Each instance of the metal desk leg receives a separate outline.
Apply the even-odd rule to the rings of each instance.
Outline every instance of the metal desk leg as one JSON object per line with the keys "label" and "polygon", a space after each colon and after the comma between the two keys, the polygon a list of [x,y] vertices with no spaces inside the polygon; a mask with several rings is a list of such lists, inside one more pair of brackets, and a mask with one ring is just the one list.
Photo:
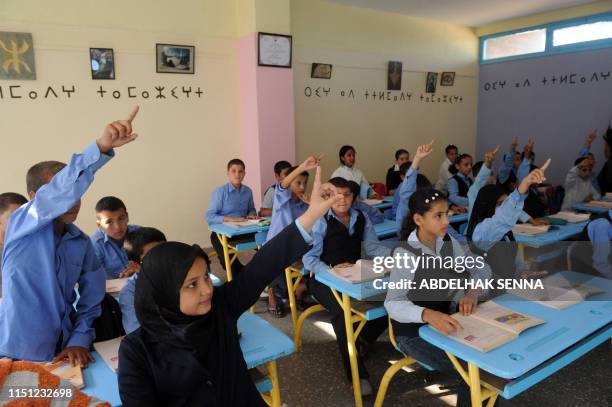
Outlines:
{"label": "metal desk leg", "polygon": [[482,401],[481,386],[479,370],[478,366],[468,362],[468,370],[469,382],[471,398],[471,402],[473,407],[478,407],[482,406]]}
{"label": "metal desk leg", "polygon": [[272,400],[272,407],[281,407],[281,401],[280,388],[276,361],[272,361],[266,364],[268,372],[270,381],[272,382],[272,389],[270,393]]}
{"label": "metal desk leg", "polygon": [[349,295],[342,293],[342,306],[344,313],[345,326],[351,370],[354,396],[356,407],[362,407],[362,397],[361,393],[360,382],[357,359],[357,351],[355,341],[356,337],[354,333],[353,322],[350,299]]}
{"label": "metal desk leg", "polygon": [[288,291],[288,294],[290,306],[291,317],[294,329],[294,333],[295,331],[298,317],[296,300],[295,291],[295,287],[293,277],[294,269],[291,267],[287,267],[285,270],[285,274]]}
{"label": "metal desk leg", "polygon": [[222,245],[223,249],[224,260],[225,264],[227,277],[227,281],[231,281],[233,277],[232,274],[230,257],[228,240],[226,235],[224,235],[217,233],[217,237],[218,237]]}

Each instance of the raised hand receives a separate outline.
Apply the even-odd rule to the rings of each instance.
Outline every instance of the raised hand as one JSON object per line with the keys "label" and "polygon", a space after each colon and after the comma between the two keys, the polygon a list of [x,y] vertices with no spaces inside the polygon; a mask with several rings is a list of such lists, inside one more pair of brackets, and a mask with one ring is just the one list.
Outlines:
{"label": "raised hand", "polygon": [[509,150],[512,152],[516,151],[517,145],[518,147],[518,139],[516,136],[511,143],[509,147]]}
{"label": "raised hand", "polygon": [[136,116],[139,110],[139,106],[135,106],[134,108],[125,120],[114,121],[106,126],[101,136],[96,141],[101,153],[106,153],[115,148],[120,147],[135,140],[138,136],[134,131],[133,133],[132,123]]}
{"label": "raised hand", "polygon": [[590,148],[593,141],[596,139],[597,135],[597,130],[594,130],[586,136],[585,143],[585,147]]}
{"label": "raised hand", "polygon": [[489,168],[491,167],[491,165],[495,158],[500,148],[500,147],[498,144],[494,151],[486,152],[484,156],[485,156],[484,164]]}
{"label": "raised hand", "polygon": [[534,170],[527,175],[521,182],[518,189],[520,194],[525,194],[531,185],[543,183],[546,179],[545,176],[545,172],[551,161],[550,157],[544,164],[541,168]]}
{"label": "raised hand", "polygon": [[534,141],[531,139],[529,139],[529,142],[525,145],[524,150],[524,157],[528,159],[529,158],[529,154],[533,151]]}
{"label": "raised hand", "polygon": [[434,140],[431,141],[431,142],[427,144],[421,145],[417,148],[412,164],[413,169],[418,169],[421,160],[426,157],[430,155],[433,151],[432,146],[434,142]]}
{"label": "raised hand", "polygon": [[300,164],[300,167],[302,167],[302,170],[307,171],[313,169],[314,169],[319,166],[321,161],[324,156],[324,154],[321,155],[317,157],[315,156],[309,156],[305,161]]}

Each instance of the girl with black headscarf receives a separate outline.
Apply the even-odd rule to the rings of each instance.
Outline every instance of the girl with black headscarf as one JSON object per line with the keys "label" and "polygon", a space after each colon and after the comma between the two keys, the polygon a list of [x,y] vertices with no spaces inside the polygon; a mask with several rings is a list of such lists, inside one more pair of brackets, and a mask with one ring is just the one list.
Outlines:
{"label": "girl with black headscarf", "polygon": [[337,198],[331,185],[320,186],[320,167],[317,168],[310,207],[304,214],[265,245],[254,257],[237,278],[213,290],[209,275],[210,261],[200,247],[177,242],[164,243],[153,249],[145,256],[136,286],[135,302],[136,314],[141,327],[124,338],[119,351],[119,388],[123,406],[266,406],[250,378],[240,347],[236,320],[254,303],[262,290],[287,267],[309,250],[311,239],[309,233],[316,220],[328,211]]}

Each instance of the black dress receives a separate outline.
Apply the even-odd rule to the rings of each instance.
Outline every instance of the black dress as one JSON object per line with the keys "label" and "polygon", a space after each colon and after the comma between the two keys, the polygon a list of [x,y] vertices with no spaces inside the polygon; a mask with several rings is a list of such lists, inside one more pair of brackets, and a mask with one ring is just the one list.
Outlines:
{"label": "black dress", "polygon": [[266,406],[251,379],[240,347],[236,321],[258,298],[266,285],[309,250],[309,249],[294,222],[265,245],[245,267],[242,273],[235,279],[214,290],[210,314],[214,322],[206,366],[198,361],[192,351],[165,343],[147,341],[144,331],[139,329],[126,336],[120,345],[118,374],[120,394],[123,406]]}

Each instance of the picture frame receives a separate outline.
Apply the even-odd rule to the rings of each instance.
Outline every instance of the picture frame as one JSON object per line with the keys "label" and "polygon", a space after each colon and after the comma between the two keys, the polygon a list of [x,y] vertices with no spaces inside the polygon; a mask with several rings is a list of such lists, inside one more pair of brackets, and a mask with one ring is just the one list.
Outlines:
{"label": "picture frame", "polygon": [[401,90],[402,70],[402,66],[403,66],[402,62],[398,61],[389,61],[388,64],[387,89],[388,90]]}
{"label": "picture frame", "polygon": [[156,46],[156,73],[195,74],[195,46],[187,45],[165,44],[158,44]]}
{"label": "picture frame", "polygon": [[36,80],[36,70],[33,38],[31,33],[17,32],[0,32],[0,80]]}
{"label": "picture frame", "polygon": [[286,35],[262,32],[258,32],[258,66],[271,67],[288,68],[292,68],[292,35]]}
{"label": "picture frame", "polygon": [[438,73],[436,72],[428,72],[427,71],[425,92],[428,93],[435,93],[436,91]]}
{"label": "picture frame", "polygon": [[90,60],[91,75],[93,80],[114,80],[116,76],[114,60],[114,50],[111,48],[90,48],[89,56]]}
{"label": "picture frame", "polygon": [[455,74],[455,72],[441,72],[440,86],[454,86]]}
{"label": "picture frame", "polygon": [[326,79],[331,79],[332,73],[332,65],[330,64],[318,63],[312,63],[311,74],[311,78]]}

